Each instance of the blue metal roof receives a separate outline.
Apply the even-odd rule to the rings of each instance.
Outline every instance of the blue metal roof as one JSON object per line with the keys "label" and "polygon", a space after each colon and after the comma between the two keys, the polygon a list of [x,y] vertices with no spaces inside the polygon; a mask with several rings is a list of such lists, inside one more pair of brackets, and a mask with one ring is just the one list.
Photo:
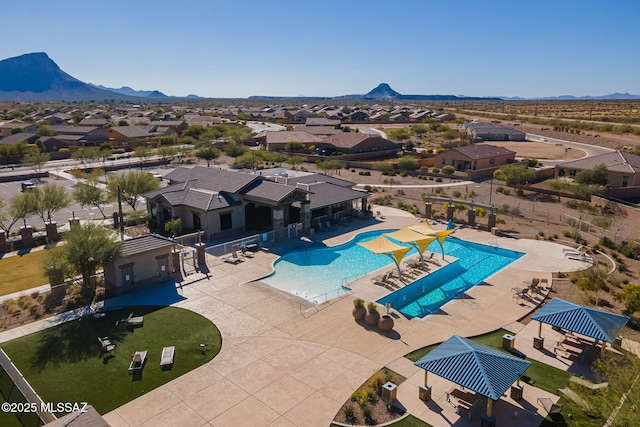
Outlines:
{"label": "blue metal roof", "polygon": [[520,376],[524,373],[531,363],[495,349],[483,345],[462,337],[454,335],[415,363],[415,365],[446,379],[494,400],[499,399]]}
{"label": "blue metal roof", "polygon": [[535,320],[571,331],[599,340],[609,342],[613,342],[620,331],[629,322],[629,317],[575,304],[555,297],[536,314],[531,319]]}

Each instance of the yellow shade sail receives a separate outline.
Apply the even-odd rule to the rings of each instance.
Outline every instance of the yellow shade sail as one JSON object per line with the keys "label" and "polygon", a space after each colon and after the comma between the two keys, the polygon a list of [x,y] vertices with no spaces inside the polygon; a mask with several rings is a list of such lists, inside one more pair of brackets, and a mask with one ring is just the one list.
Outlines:
{"label": "yellow shade sail", "polygon": [[445,230],[436,232],[435,234],[439,242],[442,243],[445,239],[445,238],[456,231],[455,227],[454,229]]}
{"label": "yellow shade sail", "polygon": [[384,254],[392,257],[398,264],[406,254],[410,249],[410,248],[404,246],[398,245],[389,240],[384,236],[382,235],[374,239],[366,242],[358,242],[357,244],[371,251],[376,254]]}
{"label": "yellow shade sail", "polygon": [[422,222],[413,226],[406,227],[413,231],[420,233],[424,235],[431,235],[435,234],[435,232],[431,226],[428,221],[422,221]]}
{"label": "yellow shade sail", "polygon": [[433,241],[438,237],[436,236],[426,236],[418,232],[411,230],[409,226],[401,229],[390,233],[386,233],[383,235],[392,238],[402,243],[406,243],[410,244],[418,249],[419,253],[422,253],[429,245]]}

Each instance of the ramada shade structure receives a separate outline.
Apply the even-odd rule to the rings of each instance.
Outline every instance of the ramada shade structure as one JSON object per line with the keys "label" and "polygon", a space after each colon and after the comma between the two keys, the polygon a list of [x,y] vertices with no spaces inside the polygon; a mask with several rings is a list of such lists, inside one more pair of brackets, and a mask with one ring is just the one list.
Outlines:
{"label": "ramada shade structure", "polygon": [[371,251],[376,254],[383,254],[391,258],[395,263],[398,270],[398,277],[402,278],[399,264],[402,259],[410,249],[409,247],[402,246],[392,242],[383,235],[366,242],[358,242],[357,244]]}
{"label": "ramada shade structure", "polygon": [[532,320],[536,320],[540,322],[540,326],[544,323],[557,327],[605,342],[613,342],[619,333],[629,321],[629,317],[575,304],[555,297],[536,314],[532,316]]}
{"label": "ramada shade structure", "polygon": [[384,234],[384,236],[394,239],[402,243],[405,243],[410,245],[416,249],[420,258],[422,266],[424,266],[424,258],[423,253],[431,242],[435,240],[438,236],[426,236],[422,234],[405,227],[394,232]]}
{"label": "ramada shade structure", "polygon": [[487,415],[491,417],[491,400],[497,400],[515,383],[532,363],[462,337],[454,335],[415,363],[415,365],[426,370],[425,375],[425,386],[427,386],[427,372],[431,372],[454,383],[469,389],[489,398],[487,411]]}

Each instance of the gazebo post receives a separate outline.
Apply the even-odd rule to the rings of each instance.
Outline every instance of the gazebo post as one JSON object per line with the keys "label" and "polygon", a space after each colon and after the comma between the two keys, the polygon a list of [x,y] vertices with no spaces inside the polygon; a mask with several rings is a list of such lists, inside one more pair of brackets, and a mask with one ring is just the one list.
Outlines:
{"label": "gazebo post", "polygon": [[601,357],[604,357],[606,350],[606,348],[607,342],[603,340],[601,342]]}
{"label": "gazebo post", "polygon": [[492,408],[493,400],[490,398],[488,398],[487,401],[487,417],[491,417],[492,415]]}
{"label": "gazebo post", "polygon": [[429,401],[431,398],[431,386],[427,385],[428,375],[428,371],[425,369],[424,385],[420,385],[419,388],[419,399],[425,402]]}
{"label": "gazebo post", "polygon": [[542,323],[543,322],[539,321],[538,332],[538,336],[542,336]]}
{"label": "gazebo post", "polygon": [[495,427],[496,423],[496,420],[494,416],[492,416],[492,409],[493,399],[489,398],[487,400],[487,414],[482,416],[482,421],[481,423],[482,427]]}

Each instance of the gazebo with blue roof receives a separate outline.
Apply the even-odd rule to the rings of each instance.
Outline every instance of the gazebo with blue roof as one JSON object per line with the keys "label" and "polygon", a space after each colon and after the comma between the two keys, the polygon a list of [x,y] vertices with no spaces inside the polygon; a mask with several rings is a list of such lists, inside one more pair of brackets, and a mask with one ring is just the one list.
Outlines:
{"label": "gazebo with blue roof", "polygon": [[532,363],[462,337],[454,335],[415,363],[419,367],[425,369],[425,382],[424,389],[429,389],[427,382],[427,376],[429,371],[456,384],[460,385],[488,398],[486,419],[492,424],[496,421],[492,414],[492,401],[500,398],[521,376]]}
{"label": "gazebo with blue roof", "polygon": [[544,323],[589,337],[602,342],[601,352],[604,353],[606,346],[606,342],[613,343],[620,332],[629,321],[629,317],[572,303],[555,297],[536,314],[531,319],[539,321],[538,338],[542,340],[541,333],[542,323]]}

